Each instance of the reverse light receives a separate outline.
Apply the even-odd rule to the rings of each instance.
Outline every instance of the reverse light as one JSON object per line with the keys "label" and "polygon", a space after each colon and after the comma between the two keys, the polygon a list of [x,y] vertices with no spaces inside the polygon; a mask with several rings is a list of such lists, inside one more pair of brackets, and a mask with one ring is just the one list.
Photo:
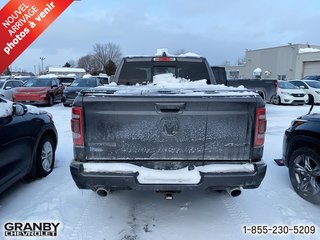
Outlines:
{"label": "reverse light", "polygon": [[73,106],[72,111],[71,128],[73,136],[73,141],[74,145],[82,146],[84,145],[83,130],[83,111],[81,107],[74,107]]}
{"label": "reverse light", "polygon": [[267,126],[266,113],[265,107],[261,107],[256,109],[256,120],[255,131],[254,146],[256,147],[263,146],[265,137],[266,127]]}

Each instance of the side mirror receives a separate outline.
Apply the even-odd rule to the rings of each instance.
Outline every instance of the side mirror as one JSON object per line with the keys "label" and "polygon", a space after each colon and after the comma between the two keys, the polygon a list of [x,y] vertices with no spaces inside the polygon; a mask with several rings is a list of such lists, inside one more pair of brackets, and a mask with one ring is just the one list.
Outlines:
{"label": "side mirror", "polygon": [[7,86],[6,85],[5,90],[9,90],[13,88],[9,86]]}
{"label": "side mirror", "polygon": [[26,106],[22,104],[18,103],[13,103],[13,115],[20,116],[22,116],[26,114],[28,110]]}
{"label": "side mirror", "polygon": [[302,89],[305,89],[305,86],[301,86],[298,88]]}

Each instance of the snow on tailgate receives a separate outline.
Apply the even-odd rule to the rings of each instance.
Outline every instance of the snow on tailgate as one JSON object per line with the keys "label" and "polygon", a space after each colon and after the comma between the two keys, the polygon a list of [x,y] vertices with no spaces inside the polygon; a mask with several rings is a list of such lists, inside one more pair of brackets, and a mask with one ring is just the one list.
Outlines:
{"label": "snow on tailgate", "polygon": [[249,163],[243,164],[212,164],[204,166],[196,167],[195,166],[193,170],[189,170],[188,167],[177,170],[159,170],[142,167],[133,164],[125,163],[84,163],[84,172],[91,173],[91,172],[100,173],[137,173],[139,174],[137,178],[138,182],[142,184],[198,184],[201,179],[201,172],[206,173],[214,173],[247,172],[254,172],[254,165]]}

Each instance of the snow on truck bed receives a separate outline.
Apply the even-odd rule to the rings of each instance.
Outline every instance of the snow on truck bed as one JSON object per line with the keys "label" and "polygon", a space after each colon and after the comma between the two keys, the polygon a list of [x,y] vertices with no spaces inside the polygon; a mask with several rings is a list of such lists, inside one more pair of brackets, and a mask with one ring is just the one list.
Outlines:
{"label": "snow on truck bed", "polygon": [[223,85],[208,85],[206,79],[195,81],[191,81],[187,79],[181,78],[177,78],[171,73],[167,73],[154,76],[153,83],[146,85],[141,85],[137,84],[133,86],[118,85],[115,83],[111,83],[110,85],[97,87],[89,91],[91,91],[95,93],[99,92],[100,93],[118,95],[128,95],[132,96],[141,95],[145,96],[156,95],[169,95],[198,96],[206,96],[210,95],[219,96],[255,96],[259,95],[256,92],[248,90],[242,86],[236,87],[230,87]]}

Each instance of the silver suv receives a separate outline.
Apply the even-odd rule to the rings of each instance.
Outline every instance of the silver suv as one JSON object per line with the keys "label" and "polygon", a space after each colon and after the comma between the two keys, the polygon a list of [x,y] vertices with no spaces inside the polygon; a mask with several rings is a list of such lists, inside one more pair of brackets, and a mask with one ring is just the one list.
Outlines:
{"label": "silver suv", "polygon": [[23,85],[23,81],[19,80],[12,79],[8,79],[6,80],[0,80],[0,97],[2,97],[11,101],[12,101],[12,97],[14,89],[14,88],[19,87],[21,87]]}

